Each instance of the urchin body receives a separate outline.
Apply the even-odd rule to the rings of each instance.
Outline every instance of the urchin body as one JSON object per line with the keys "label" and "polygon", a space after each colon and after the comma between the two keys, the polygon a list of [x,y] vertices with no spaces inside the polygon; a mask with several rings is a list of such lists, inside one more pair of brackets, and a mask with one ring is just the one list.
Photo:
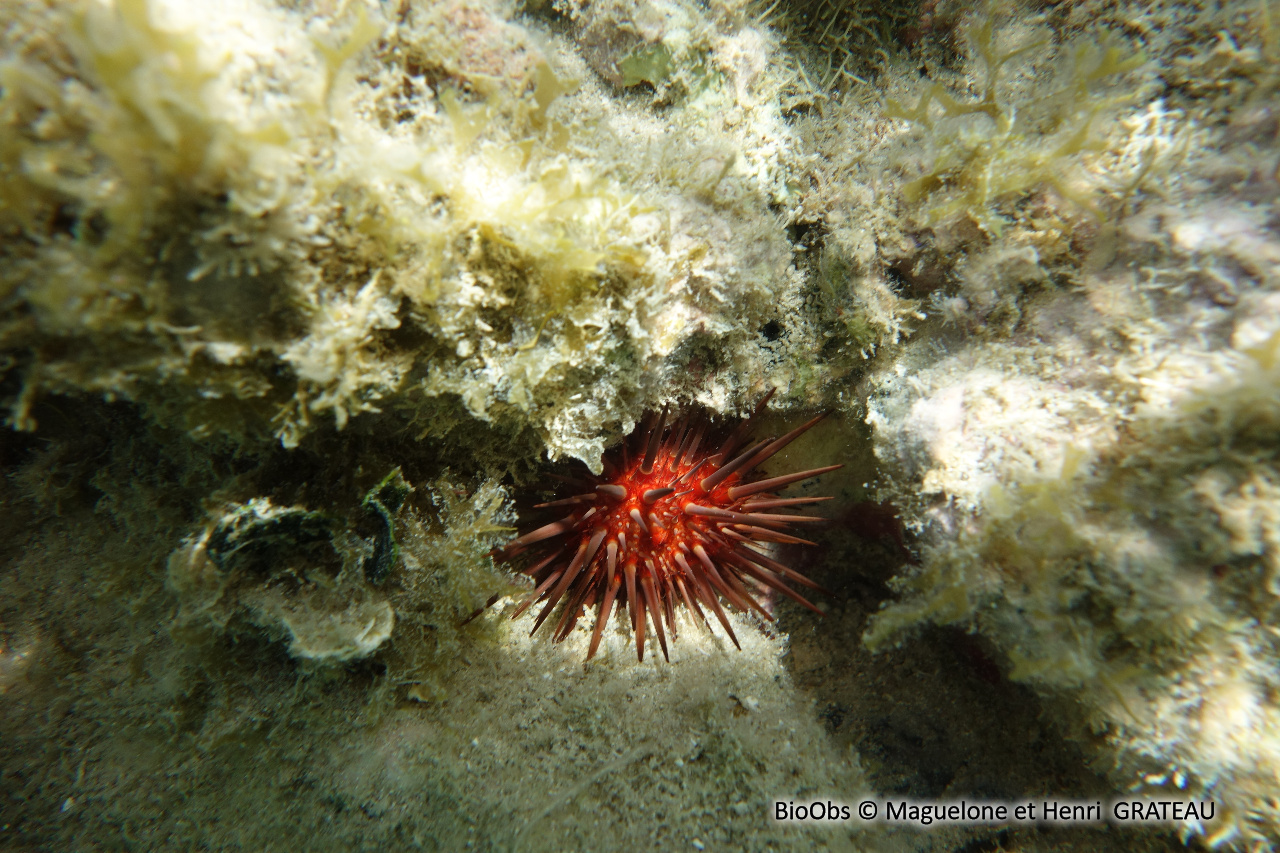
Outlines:
{"label": "urchin body", "polygon": [[535,633],[563,602],[552,638],[558,642],[568,636],[586,610],[594,607],[596,616],[587,658],[594,657],[613,609],[627,607],[639,660],[643,660],[645,638],[650,620],[665,657],[668,632],[676,634],[675,611],[683,605],[705,625],[709,609],[734,643],[738,644],[721,603],[773,619],[756,597],[777,590],[818,613],[818,609],[788,584],[821,587],[764,553],[768,543],[813,544],[788,532],[796,525],[820,523],[825,520],[777,511],[829,499],[824,497],[779,498],[775,492],[791,484],[841,467],[837,465],[764,479],[754,469],[821,420],[817,417],[780,438],[750,443],[751,426],[768,398],[716,447],[707,447],[714,428],[705,418],[683,418],[668,427],[664,412],[606,457],[603,476],[583,475],[572,495],[537,506],[565,514],[524,534],[493,553],[500,562],[531,553],[532,563],[525,570],[538,586],[516,610],[513,619],[537,602],[544,604],[532,628]]}

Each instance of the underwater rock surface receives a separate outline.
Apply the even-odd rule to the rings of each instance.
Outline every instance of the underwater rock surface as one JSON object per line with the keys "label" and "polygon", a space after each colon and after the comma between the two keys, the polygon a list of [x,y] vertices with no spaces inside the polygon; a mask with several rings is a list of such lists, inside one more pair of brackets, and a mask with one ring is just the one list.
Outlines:
{"label": "underwater rock surface", "polygon": [[[1219,3],[788,2],[308,0],[14,0],[0,9],[0,457],[0,846],[29,849],[348,849],[1108,849],[1274,849],[1280,833],[1280,93],[1280,8],[1266,0]],[[638,665],[621,618],[584,668],[589,619],[558,646],[528,637],[533,617],[506,618],[531,589],[490,557],[574,460],[591,469],[650,412],[702,410],[728,424],[773,390],[761,434],[781,435],[821,411],[831,416],[779,457],[778,471],[846,465],[821,488],[837,496],[812,554],[776,542],[777,557],[831,590],[823,617],[770,598],[777,623],[731,613],[742,652],[684,622],[669,665],[652,652]],[[1217,818],[1125,826],[950,825],[927,832],[854,820],[823,827],[773,821],[773,800],[1108,798],[1120,795],[1215,801]]]}

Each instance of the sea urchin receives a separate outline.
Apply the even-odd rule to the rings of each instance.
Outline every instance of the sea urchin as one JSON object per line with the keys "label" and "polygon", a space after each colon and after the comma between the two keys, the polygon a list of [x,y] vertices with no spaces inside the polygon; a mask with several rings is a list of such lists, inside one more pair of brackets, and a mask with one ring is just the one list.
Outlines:
{"label": "sea urchin", "polygon": [[756,610],[765,620],[773,620],[756,596],[773,589],[820,613],[814,605],[790,587],[786,581],[821,590],[814,582],[762,552],[769,543],[815,544],[786,532],[794,525],[820,523],[826,519],[775,513],[780,509],[825,501],[826,497],[779,498],[773,493],[789,485],[842,467],[834,465],[761,480],[755,469],[821,420],[821,415],[782,436],[748,445],[752,426],[771,394],[762,400],[751,417],[732,430],[715,453],[705,452],[714,427],[704,416],[686,417],[666,426],[666,408],[605,458],[603,475],[564,480],[578,487],[578,493],[537,506],[568,513],[521,535],[492,554],[499,563],[533,552],[533,563],[524,570],[538,586],[513,614],[514,619],[535,603],[545,602],[530,633],[537,631],[563,600],[552,639],[565,640],[587,608],[596,607],[596,619],[586,659],[594,657],[614,606],[627,606],[639,660],[643,661],[647,620],[651,620],[664,656],[668,658],[667,631],[676,636],[675,610],[681,602],[709,629],[703,608],[710,609],[735,645],[739,646],[719,599],[741,611]]}

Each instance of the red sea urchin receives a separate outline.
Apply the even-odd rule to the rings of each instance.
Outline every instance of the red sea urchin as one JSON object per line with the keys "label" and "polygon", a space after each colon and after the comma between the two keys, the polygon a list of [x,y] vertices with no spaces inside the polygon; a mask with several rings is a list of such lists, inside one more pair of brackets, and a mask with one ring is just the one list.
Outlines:
{"label": "red sea urchin", "polygon": [[646,622],[651,619],[665,658],[668,654],[666,632],[676,635],[675,609],[681,602],[709,629],[703,606],[712,611],[735,645],[739,646],[719,599],[742,611],[754,610],[767,620],[773,620],[755,595],[773,589],[822,614],[813,604],[787,585],[786,581],[821,590],[817,584],[761,552],[766,543],[815,544],[785,532],[794,525],[825,522],[822,518],[775,513],[779,509],[830,500],[825,497],[779,498],[773,493],[789,485],[842,467],[835,465],[764,479],[752,475],[756,468],[822,419],[820,415],[785,435],[747,446],[753,423],[772,393],[762,400],[751,417],[731,432],[713,455],[702,448],[713,428],[705,417],[686,417],[666,427],[666,410],[622,443],[619,450],[606,456],[603,475],[565,481],[579,487],[579,494],[537,505],[542,509],[567,510],[567,515],[529,531],[492,553],[498,563],[535,552],[534,563],[524,570],[538,586],[514,611],[514,619],[535,603],[546,602],[533,625],[535,633],[561,602],[565,601],[552,637],[557,643],[567,637],[587,608],[596,606],[596,619],[586,659],[594,657],[614,605],[628,608],[639,660],[643,660]]}

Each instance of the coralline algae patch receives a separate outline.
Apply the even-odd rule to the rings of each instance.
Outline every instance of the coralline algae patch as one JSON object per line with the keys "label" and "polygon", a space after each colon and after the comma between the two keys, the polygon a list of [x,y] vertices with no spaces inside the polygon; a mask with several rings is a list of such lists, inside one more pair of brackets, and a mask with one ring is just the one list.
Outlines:
{"label": "coralline algae patch", "polygon": [[[1121,790],[1180,789],[1217,800],[1228,816],[1206,839],[1211,844],[1262,844],[1280,820],[1268,797],[1280,768],[1280,706],[1276,706],[1277,542],[1276,486],[1280,471],[1272,438],[1280,423],[1280,304],[1274,291],[1280,271],[1272,260],[1280,240],[1258,226],[1250,205],[1211,229],[1204,217],[1229,205],[1223,198],[1205,198],[1178,209],[1161,206],[1165,232],[1184,245],[1198,232],[1193,264],[1202,269],[1254,270],[1227,280],[1233,296],[1225,301],[1177,257],[1158,259],[1146,254],[1148,211],[1139,209],[1120,258],[1142,268],[1089,274],[1076,292],[1051,292],[1026,301],[1024,318],[1041,335],[1031,341],[961,345],[942,359],[910,346],[877,381],[869,413],[879,456],[895,479],[885,483],[885,498],[903,503],[922,538],[923,563],[896,581],[903,597],[876,617],[864,638],[874,648],[900,639],[903,630],[922,621],[967,624],[997,642],[1011,677],[1076,704],[1064,717],[1103,736],[1115,763],[1111,776]],[[1252,245],[1247,267],[1235,265],[1240,245]],[[1183,831],[1200,835],[1201,827],[1190,821]]]}
{"label": "coralline algae patch", "polygon": [[[1002,212],[981,236],[931,203],[916,215],[933,229],[936,247],[962,245],[969,251],[929,299],[933,317],[905,346],[878,359],[867,379],[867,422],[874,432],[881,498],[897,506],[917,536],[922,558],[893,581],[900,596],[873,619],[863,638],[874,649],[898,642],[921,623],[961,624],[995,642],[1010,678],[1032,685],[1082,738],[1100,738],[1115,787],[1215,798],[1228,817],[1211,829],[1189,820],[1181,830],[1210,844],[1270,849],[1280,822],[1271,794],[1277,774],[1276,631],[1274,484],[1280,474],[1273,437],[1280,411],[1276,352],[1280,323],[1275,123],[1264,102],[1275,84],[1249,71],[1254,53],[1274,51],[1268,15],[1239,7],[1145,40],[1146,61],[1128,68],[1135,88],[1098,99],[1090,126],[1089,202],[1071,187],[1023,196],[1016,210],[989,196],[976,220]],[[946,158],[954,144],[994,157],[981,144],[1001,144],[1002,101],[1018,102],[1018,84],[1003,91],[988,74],[988,88],[966,102],[947,96],[926,125],[942,152],[906,160],[911,167],[968,169],[985,160]],[[970,34],[975,81],[1018,45],[1036,42],[1035,25],[1013,25],[1004,35]],[[1193,85],[1194,97],[1144,99],[1150,75],[1163,69],[1186,80],[1210,65],[1232,69],[1211,94]],[[974,175],[928,182],[927,196],[971,205]],[[940,129],[981,107],[991,114],[953,140]],[[907,270],[916,282],[938,281],[927,256]],[[1177,46],[1191,52],[1182,60],[1166,59]]]}

